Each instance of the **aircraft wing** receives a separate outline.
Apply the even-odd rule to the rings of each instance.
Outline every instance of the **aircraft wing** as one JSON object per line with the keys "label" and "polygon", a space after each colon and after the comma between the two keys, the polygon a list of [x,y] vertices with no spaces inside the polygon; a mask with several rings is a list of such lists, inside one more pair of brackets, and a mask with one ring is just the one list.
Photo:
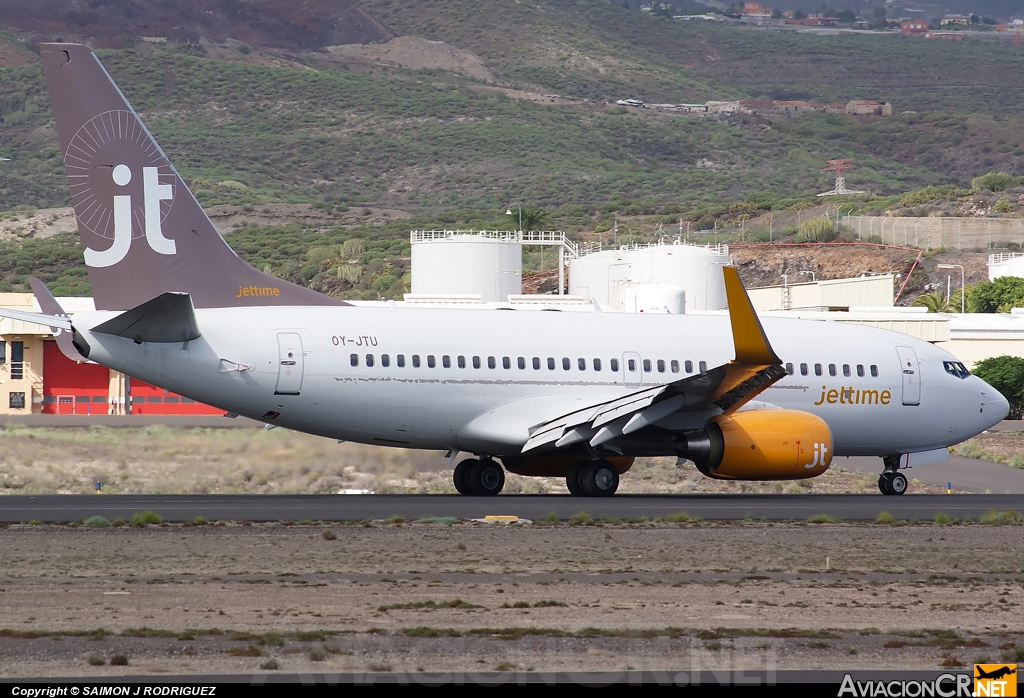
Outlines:
{"label": "aircraft wing", "polygon": [[634,393],[572,412],[534,426],[521,452],[556,450],[586,440],[594,447],[611,440],[640,430],[675,413],[719,408],[723,414],[731,414],[787,374],[772,349],[735,269],[731,267],[724,267],[725,283],[736,355],[733,361],[681,380],[640,390]]}

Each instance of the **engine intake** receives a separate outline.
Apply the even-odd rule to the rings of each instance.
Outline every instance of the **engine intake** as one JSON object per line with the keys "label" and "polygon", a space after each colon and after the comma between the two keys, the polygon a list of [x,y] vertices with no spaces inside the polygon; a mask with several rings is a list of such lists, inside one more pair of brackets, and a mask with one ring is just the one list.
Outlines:
{"label": "engine intake", "polygon": [[784,409],[768,409],[735,413],[731,415],[712,418],[704,429],[686,434],[676,449],[680,456],[693,460],[700,472],[711,478],[741,480],[767,480],[806,479],[822,474],[829,467],[832,457],[832,435],[827,425],[821,418],[806,412]]}

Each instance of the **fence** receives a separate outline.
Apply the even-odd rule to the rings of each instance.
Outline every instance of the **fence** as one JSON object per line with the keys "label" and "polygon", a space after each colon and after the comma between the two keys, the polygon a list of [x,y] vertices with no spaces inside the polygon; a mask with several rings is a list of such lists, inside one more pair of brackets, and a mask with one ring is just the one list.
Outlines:
{"label": "fence", "polygon": [[844,231],[855,235],[857,240],[881,242],[886,244],[924,249],[944,248],[961,250],[979,248],[1006,247],[1009,242],[1024,246],[1024,219],[996,218],[848,216],[841,218]]}

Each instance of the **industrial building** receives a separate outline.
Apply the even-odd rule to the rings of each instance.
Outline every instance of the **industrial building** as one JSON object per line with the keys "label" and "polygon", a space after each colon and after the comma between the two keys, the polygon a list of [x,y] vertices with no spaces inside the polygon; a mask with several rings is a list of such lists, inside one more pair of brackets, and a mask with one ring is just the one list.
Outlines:
{"label": "industrial building", "polygon": [[[77,363],[66,358],[57,347],[49,327],[3,317],[0,321],[0,414],[184,414],[223,414],[223,411],[164,390],[94,363]],[[39,305],[31,293],[0,293],[0,307],[40,313]],[[95,310],[92,298],[71,297],[57,299],[68,314]]]}

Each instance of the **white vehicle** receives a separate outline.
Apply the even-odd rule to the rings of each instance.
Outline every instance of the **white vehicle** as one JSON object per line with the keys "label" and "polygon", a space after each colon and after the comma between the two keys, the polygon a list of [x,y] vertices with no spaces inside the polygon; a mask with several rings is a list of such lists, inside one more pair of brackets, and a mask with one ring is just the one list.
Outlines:
{"label": "white vehicle", "polygon": [[526,475],[564,476],[573,495],[612,495],[635,457],[672,455],[691,459],[705,475],[717,478],[759,480],[809,478],[823,473],[836,455],[877,455],[884,461],[879,487],[886,494],[903,494],[908,484],[899,468],[948,459],[948,447],[990,427],[1007,415],[1007,401],[945,351],[904,335],[860,326],[773,318],[759,322],[734,269],[725,268],[729,316],[356,307],[257,271],[232,253],[98,60],[85,45],[42,44],[41,51],[97,311],[67,317],[39,281],[32,281],[44,313],[1,313],[52,326],[62,350],[227,411],[291,429],[362,443],[449,451],[476,455],[454,468],[455,487],[464,494],[493,495],[502,490],[505,470]]}

